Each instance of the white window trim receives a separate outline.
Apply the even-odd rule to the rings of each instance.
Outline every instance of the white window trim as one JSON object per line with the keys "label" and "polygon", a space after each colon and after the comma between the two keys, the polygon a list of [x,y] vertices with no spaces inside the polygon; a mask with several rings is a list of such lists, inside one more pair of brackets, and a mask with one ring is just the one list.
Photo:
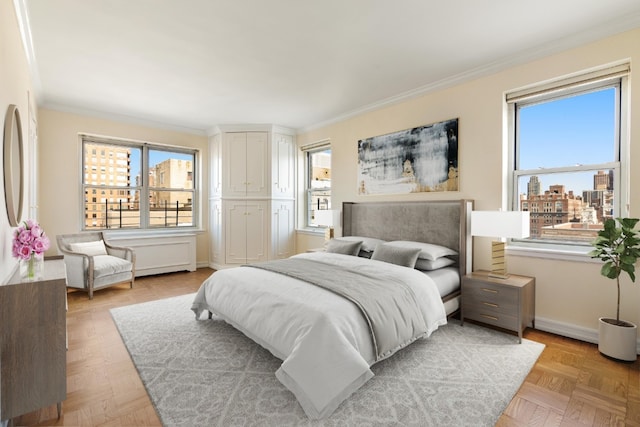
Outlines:
{"label": "white window trim", "polygon": [[307,234],[320,235],[324,235],[325,231],[325,227],[309,225],[308,221],[309,219],[309,210],[310,203],[308,199],[309,197],[309,166],[308,153],[310,152],[321,151],[332,148],[330,139],[325,139],[304,145],[300,148],[303,158],[304,166],[303,170],[304,172],[303,177],[304,181],[303,202],[303,207],[301,211],[304,215],[300,218],[303,222],[302,227],[298,227],[298,231]]}
{"label": "white window trim", "polygon": [[[508,205],[513,210],[518,208],[519,198],[517,180],[519,176],[531,174],[532,171],[516,170],[515,157],[516,143],[515,139],[516,103],[524,101],[536,101],[563,95],[582,92],[618,79],[620,80],[619,125],[617,138],[619,157],[619,162],[606,163],[575,168],[571,171],[590,170],[598,168],[615,170],[614,181],[618,186],[615,211],[620,213],[616,216],[629,216],[630,183],[629,158],[630,149],[629,108],[630,99],[628,77],[631,68],[628,63],[612,65],[522,89],[505,93],[505,100],[507,115],[508,149],[508,165],[509,177],[507,181]],[[511,240],[507,246],[507,253],[512,255],[582,262],[598,262],[589,257],[588,253],[592,248],[588,245],[534,242]],[[544,173],[564,172],[566,168],[550,168],[535,172]]]}

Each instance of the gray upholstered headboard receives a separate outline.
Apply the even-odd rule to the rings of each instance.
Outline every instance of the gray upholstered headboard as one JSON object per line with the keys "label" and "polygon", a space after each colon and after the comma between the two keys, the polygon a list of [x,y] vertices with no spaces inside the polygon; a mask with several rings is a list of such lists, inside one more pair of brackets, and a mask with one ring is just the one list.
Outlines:
{"label": "gray upholstered headboard", "polygon": [[473,200],[453,200],[449,201],[372,202],[357,203],[344,201],[342,211],[342,236],[360,236],[371,237],[387,240],[406,240],[437,244],[451,248],[459,252],[459,263],[461,276],[472,271],[472,242],[470,234],[470,217],[473,206]]}

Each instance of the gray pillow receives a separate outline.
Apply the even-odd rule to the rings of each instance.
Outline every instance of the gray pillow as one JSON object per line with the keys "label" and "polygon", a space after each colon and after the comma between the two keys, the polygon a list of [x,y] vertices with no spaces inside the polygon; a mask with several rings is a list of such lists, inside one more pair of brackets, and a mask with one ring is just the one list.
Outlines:
{"label": "gray pillow", "polygon": [[406,248],[392,245],[386,244],[379,244],[375,249],[372,255],[371,259],[399,265],[411,268],[414,268],[421,250],[420,248]]}
{"label": "gray pillow", "polygon": [[378,244],[385,243],[386,241],[380,239],[360,236],[342,236],[339,240],[348,241],[361,241],[362,243],[361,251],[369,252],[373,252],[375,248]]}
{"label": "gray pillow", "polygon": [[362,241],[349,241],[337,239],[331,239],[327,245],[326,252],[357,256],[359,252],[362,245]]}

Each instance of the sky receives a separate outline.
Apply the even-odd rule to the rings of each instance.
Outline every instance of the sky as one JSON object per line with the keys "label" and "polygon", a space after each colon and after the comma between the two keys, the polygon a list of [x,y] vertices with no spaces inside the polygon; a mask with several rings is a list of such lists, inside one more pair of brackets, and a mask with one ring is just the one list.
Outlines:
{"label": "sky", "polygon": [[[193,160],[192,155],[188,154],[155,150],[149,150],[149,166],[150,168],[165,160],[169,159],[169,158],[185,160]],[[131,154],[130,158],[131,162],[131,174],[132,184],[135,185],[135,177],[139,175],[141,164],[141,150],[136,148],[131,148]]]}
{"label": "sky", "polygon": [[[614,88],[606,88],[598,91],[521,108],[519,120],[520,144],[520,169],[534,169],[577,165],[588,165],[615,161],[615,110],[616,94]],[[547,190],[550,185],[565,184],[567,193],[570,189],[579,195],[584,190],[593,189],[593,172],[575,174],[538,175],[541,181],[541,191]],[[527,178],[520,181],[520,193],[526,193]]]}

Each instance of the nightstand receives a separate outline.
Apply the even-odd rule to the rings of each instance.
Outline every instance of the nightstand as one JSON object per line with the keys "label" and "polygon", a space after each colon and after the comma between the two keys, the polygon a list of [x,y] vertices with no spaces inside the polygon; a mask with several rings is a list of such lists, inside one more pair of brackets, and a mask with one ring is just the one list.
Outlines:
{"label": "nightstand", "polygon": [[492,278],[487,271],[477,271],[464,276],[462,282],[462,298],[461,321],[463,325],[465,318],[513,331],[518,333],[519,340],[521,343],[523,330],[530,325],[535,329],[535,278],[531,277],[512,274],[506,279]]}

